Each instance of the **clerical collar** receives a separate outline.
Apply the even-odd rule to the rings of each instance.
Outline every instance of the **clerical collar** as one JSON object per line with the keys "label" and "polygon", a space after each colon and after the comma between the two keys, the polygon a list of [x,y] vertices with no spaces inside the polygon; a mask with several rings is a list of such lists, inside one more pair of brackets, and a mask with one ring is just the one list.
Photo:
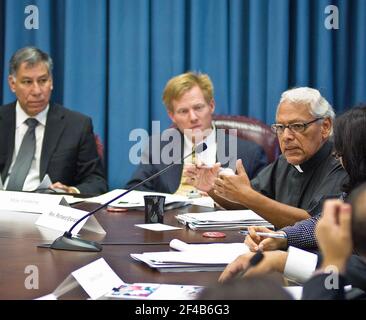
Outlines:
{"label": "clerical collar", "polygon": [[294,165],[294,166],[298,172],[302,173],[312,169],[316,167],[327,157],[328,157],[332,150],[332,142],[328,141],[326,141],[323,145],[317,152],[314,156],[300,165]]}
{"label": "clerical collar", "polygon": [[301,169],[300,165],[294,165],[295,168],[301,173],[305,172]]}

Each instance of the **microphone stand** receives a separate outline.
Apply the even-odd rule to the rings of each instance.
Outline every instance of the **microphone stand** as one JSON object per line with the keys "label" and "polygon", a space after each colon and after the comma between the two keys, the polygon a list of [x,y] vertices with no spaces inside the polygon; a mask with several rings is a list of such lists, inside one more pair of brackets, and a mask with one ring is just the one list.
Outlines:
{"label": "microphone stand", "polygon": [[[72,236],[72,232],[75,227],[82,221],[86,219],[93,214],[109,205],[109,204],[122,197],[134,190],[138,187],[153,179],[162,174],[177,163],[173,162],[165,168],[146,179],[133,186],[121,194],[117,196],[109,201],[99,206],[98,207],[82,217],[73,224],[72,227],[61,236],[54,240],[53,243],[48,246],[49,248],[58,250],[79,251],[96,252],[100,252],[102,249],[102,245],[95,241],[85,240],[78,238]],[[182,161],[193,154],[195,152],[200,153],[207,149],[206,143],[200,143],[192,152],[181,159]]]}

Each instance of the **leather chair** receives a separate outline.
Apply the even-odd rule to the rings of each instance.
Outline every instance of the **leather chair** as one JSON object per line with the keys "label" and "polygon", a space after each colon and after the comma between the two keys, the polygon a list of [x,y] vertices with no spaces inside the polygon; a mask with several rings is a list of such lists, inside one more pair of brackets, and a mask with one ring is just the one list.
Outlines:
{"label": "leather chair", "polygon": [[216,128],[229,129],[237,129],[237,137],[254,142],[261,146],[265,152],[269,163],[273,162],[280,154],[280,150],[278,140],[276,134],[274,134],[269,126],[256,119],[250,118],[243,116],[221,115],[217,115],[213,114],[213,121],[215,124]]}

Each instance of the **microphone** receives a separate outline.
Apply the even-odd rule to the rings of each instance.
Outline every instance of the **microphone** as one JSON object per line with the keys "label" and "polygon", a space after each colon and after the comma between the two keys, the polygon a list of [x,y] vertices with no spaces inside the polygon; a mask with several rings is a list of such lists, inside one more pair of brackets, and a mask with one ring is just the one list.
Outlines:
{"label": "microphone", "polygon": [[[57,238],[54,242],[47,247],[58,250],[79,251],[85,251],[98,252],[102,250],[102,246],[98,243],[94,241],[85,240],[78,238],[72,236],[72,232],[75,227],[82,221],[90,216],[94,214],[98,211],[108,206],[109,204],[122,197],[149,181],[154,179],[162,174],[168,170],[174,165],[176,165],[175,160],[172,163],[163,169],[156,173],[133,186],[121,194],[93,210],[82,217],[73,224],[72,227],[61,236]],[[181,158],[180,161],[183,162],[183,160],[190,156],[194,153],[201,153],[207,149],[207,144],[203,142],[195,147],[195,149],[189,154]]]}

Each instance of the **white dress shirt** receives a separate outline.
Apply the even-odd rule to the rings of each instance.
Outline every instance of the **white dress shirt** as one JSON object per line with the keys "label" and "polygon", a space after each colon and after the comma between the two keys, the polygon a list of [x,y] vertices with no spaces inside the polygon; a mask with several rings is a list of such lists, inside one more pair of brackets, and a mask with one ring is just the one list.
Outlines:
{"label": "white dress shirt", "polygon": [[297,283],[302,284],[306,282],[312,275],[316,268],[318,257],[317,255],[307,251],[294,247],[290,246],[288,249],[288,255],[285,266],[284,272],[284,276],[289,279]]}
{"label": "white dress shirt", "polygon": [[[41,112],[32,118],[37,119],[39,123],[35,129],[36,145],[35,155],[32,162],[30,169],[23,186],[23,191],[33,191],[39,186],[40,182],[40,162],[43,140],[49,105]],[[24,136],[28,128],[27,124],[24,122],[31,117],[24,112],[17,100],[16,107],[16,119],[15,138],[15,142],[12,160],[4,185],[5,189],[6,189],[11,171],[13,167],[22,142]]]}
{"label": "white dress shirt", "polygon": [[[197,164],[197,160],[203,164],[210,166],[214,165],[216,162],[217,145],[216,142],[216,129],[213,125],[213,128],[210,134],[202,141],[206,143],[207,149],[204,151],[195,155],[196,159]],[[191,139],[184,135],[184,153],[183,151],[184,157],[192,152],[193,143],[192,143]],[[184,163],[192,163],[192,158],[191,156],[184,159]]]}

